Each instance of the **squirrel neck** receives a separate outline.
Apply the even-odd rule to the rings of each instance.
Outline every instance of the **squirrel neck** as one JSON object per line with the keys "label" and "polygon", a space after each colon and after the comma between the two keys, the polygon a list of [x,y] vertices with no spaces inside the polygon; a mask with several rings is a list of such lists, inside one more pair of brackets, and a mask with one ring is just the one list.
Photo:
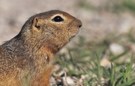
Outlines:
{"label": "squirrel neck", "polygon": [[24,56],[24,54],[26,54],[25,56],[32,58],[39,58],[40,56],[45,57],[45,56],[52,57],[53,57],[54,53],[55,55],[59,49],[59,48],[56,47],[58,46],[53,45],[50,43],[51,44],[45,43],[41,42],[43,41],[39,41],[28,39],[27,40],[23,37],[19,35],[21,34],[18,35],[9,41],[8,41],[2,45],[3,48],[8,51],[9,49],[9,51],[13,51],[15,53],[17,54],[15,55]]}

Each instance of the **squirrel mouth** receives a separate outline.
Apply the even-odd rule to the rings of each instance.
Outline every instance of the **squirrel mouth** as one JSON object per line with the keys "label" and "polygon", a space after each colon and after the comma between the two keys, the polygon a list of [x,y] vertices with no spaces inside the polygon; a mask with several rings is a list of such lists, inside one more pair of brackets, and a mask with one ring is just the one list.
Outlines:
{"label": "squirrel mouth", "polygon": [[70,37],[69,41],[75,37],[75,35],[71,36],[73,37]]}
{"label": "squirrel mouth", "polygon": [[78,31],[72,35],[69,39],[69,41],[75,37],[78,33],[80,31]]}

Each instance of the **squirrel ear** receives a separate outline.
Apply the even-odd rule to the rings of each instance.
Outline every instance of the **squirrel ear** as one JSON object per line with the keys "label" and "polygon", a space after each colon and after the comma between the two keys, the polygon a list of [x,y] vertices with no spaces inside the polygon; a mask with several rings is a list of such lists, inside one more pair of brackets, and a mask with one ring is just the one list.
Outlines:
{"label": "squirrel ear", "polygon": [[33,20],[33,25],[32,23],[33,28],[37,28],[35,29],[40,30],[42,25],[43,25],[44,21],[41,19],[37,17],[36,16]]}

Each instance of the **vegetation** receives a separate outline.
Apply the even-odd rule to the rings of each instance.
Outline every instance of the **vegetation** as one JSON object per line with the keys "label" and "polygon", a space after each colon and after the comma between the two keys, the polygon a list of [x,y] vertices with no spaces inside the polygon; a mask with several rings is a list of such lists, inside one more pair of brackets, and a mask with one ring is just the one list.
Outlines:
{"label": "vegetation", "polygon": [[[63,68],[67,70],[67,74],[70,76],[75,76],[79,78],[80,78],[83,76],[85,76],[83,83],[84,86],[131,86],[135,85],[135,59],[134,54],[127,44],[130,44],[135,42],[131,33],[130,34],[124,35],[120,35],[115,37],[113,36],[105,39],[105,40],[100,43],[86,43],[84,39],[81,36],[79,43],[78,42],[74,48],[69,48],[66,53],[59,54],[58,58],[59,57],[60,57],[57,61]],[[111,44],[115,42],[123,46],[125,50],[124,51],[123,53],[116,55],[114,55],[110,49]],[[109,64],[105,64],[106,62],[102,63],[106,65],[104,65],[103,66],[101,62],[105,59],[109,62]]]}

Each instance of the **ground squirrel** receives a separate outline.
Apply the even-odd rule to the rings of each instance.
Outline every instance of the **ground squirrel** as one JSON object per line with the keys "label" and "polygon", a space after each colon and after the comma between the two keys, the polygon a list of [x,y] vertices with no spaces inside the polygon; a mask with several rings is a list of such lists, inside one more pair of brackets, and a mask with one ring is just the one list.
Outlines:
{"label": "ground squirrel", "polygon": [[78,33],[79,29],[82,25],[81,21],[77,19],[69,14],[65,12],[57,10],[54,10],[46,12],[38,14],[37,14],[29,18],[23,26],[20,32],[20,33],[10,40],[6,42],[0,46],[0,86],[49,86],[49,81],[53,67],[54,56],[63,46],[69,42],[71,38],[72,38]]}

